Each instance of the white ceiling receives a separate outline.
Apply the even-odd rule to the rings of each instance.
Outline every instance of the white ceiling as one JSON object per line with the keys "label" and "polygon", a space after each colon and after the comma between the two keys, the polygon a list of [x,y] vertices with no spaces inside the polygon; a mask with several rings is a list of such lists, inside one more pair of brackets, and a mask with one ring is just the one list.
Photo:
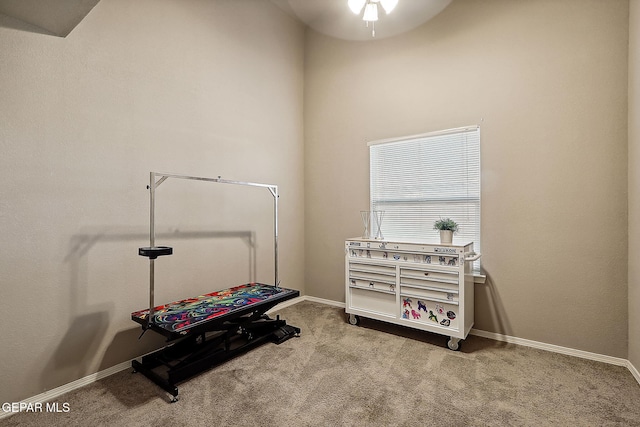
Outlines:
{"label": "white ceiling", "polygon": [[270,0],[288,13],[320,33],[345,40],[374,40],[394,36],[418,27],[439,13],[450,4],[452,0],[399,0],[395,9],[388,15],[380,8],[379,18],[375,26],[375,39],[372,38],[371,29],[366,27],[361,15],[354,15],[347,5],[347,0]]}
{"label": "white ceiling", "polygon": [[[347,5],[347,0],[270,0],[290,15],[317,31],[330,36],[347,40],[375,40],[393,36],[418,27],[439,13],[448,6],[451,0],[401,0],[389,16],[380,7],[380,16],[375,26],[376,36],[372,39],[371,28],[366,27],[361,15],[353,14]],[[63,37],[68,35],[100,0],[0,0],[0,13],[10,16],[44,29],[49,33]]]}

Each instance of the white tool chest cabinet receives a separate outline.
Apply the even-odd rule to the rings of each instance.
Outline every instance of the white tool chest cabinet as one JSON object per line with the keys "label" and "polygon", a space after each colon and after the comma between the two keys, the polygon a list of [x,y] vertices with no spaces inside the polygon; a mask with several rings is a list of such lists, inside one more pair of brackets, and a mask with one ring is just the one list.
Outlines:
{"label": "white tool chest cabinet", "polygon": [[471,263],[481,256],[473,252],[473,243],[459,244],[436,244],[413,241],[387,241],[353,238],[345,241],[346,311],[349,323],[356,325],[359,321],[359,316],[380,320],[449,336],[447,346],[452,350],[459,350],[459,340],[465,339],[474,323],[474,281]]}

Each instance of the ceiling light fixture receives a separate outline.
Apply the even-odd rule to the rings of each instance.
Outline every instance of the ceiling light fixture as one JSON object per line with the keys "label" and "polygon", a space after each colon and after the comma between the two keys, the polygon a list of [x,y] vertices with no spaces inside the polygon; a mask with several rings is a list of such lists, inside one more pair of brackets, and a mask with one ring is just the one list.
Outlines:
{"label": "ceiling light fixture", "polygon": [[370,22],[372,26],[372,37],[375,37],[375,23],[378,19],[378,3],[382,6],[386,13],[389,14],[396,6],[399,0],[348,0],[348,5],[352,12],[359,15],[364,8],[363,19],[368,27]]}

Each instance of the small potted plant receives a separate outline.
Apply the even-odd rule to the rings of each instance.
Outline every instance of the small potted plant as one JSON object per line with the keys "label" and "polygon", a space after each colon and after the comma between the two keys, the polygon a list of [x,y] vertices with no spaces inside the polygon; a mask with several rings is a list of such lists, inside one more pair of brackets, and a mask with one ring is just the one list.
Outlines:
{"label": "small potted plant", "polygon": [[434,229],[440,231],[440,238],[441,244],[451,244],[452,242],[453,234],[458,231],[458,224],[450,218],[441,219],[435,221],[434,225]]}

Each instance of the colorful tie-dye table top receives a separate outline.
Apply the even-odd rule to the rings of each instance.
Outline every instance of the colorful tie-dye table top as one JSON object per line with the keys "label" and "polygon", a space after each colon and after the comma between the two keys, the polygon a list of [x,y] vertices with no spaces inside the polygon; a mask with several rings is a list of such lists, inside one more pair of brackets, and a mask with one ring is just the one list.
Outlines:
{"label": "colorful tie-dye table top", "polygon": [[[266,302],[284,301],[299,296],[299,291],[257,283],[250,283],[167,304],[155,307],[152,322],[154,329],[159,328],[171,333],[181,333],[206,322],[239,312],[245,313],[250,306]],[[131,313],[132,320],[146,326],[149,313],[149,308]]]}

